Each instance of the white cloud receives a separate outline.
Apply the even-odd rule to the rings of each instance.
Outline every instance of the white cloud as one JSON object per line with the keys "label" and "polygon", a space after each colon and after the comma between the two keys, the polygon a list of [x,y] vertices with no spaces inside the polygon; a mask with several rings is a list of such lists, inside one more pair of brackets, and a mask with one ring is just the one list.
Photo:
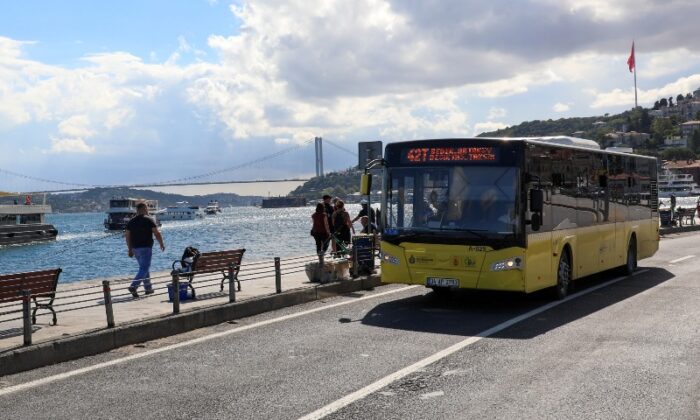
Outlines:
{"label": "white cloud", "polygon": [[[638,103],[648,105],[662,98],[674,97],[679,94],[683,94],[692,92],[700,86],[700,74],[696,74],[686,77],[680,78],[659,88],[646,90],[638,89]],[[634,107],[634,88],[626,90],[617,88],[610,91],[601,93],[596,92],[596,96],[591,106],[593,108],[601,108],[628,105],[627,106]]]}
{"label": "white cloud", "polygon": [[48,153],[54,154],[67,153],[85,153],[90,154],[95,152],[95,148],[86,144],[84,140],[77,138],[73,139],[69,138],[51,138],[52,146]]}
{"label": "white cloud", "polygon": [[275,144],[288,144],[292,141],[288,138],[277,138],[274,140]]}
{"label": "white cloud", "polygon": [[490,121],[486,122],[479,122],[474,125],[473,135],[478,135],[482,133],[487,132],[493,131],[509,127],[505,123]]}
{"label": "white cloud", "polygon": [[491,107],[488,114],[487,119],[490,120],[502,118],[506,116],[507,114],[507,110],[503,108],[497,107]]}
{"label": "white cloud", "polygon": [[559,102],[553,105],[552,109],[553,111],[559,113],[566,112],[570,110],[570,103],[563,103]]}

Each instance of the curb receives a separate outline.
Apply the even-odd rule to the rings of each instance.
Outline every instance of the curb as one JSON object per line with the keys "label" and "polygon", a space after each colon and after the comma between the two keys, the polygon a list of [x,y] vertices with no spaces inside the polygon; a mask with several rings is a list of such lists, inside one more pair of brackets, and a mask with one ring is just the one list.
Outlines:
{"label": "curb", "polygon": [[699,231],[700,229],[700,224],[695,225],[685,226],[680,227],[662,228],[659,230],[659,234],[663,236],[664,235],[677,233],[681,233],[695,231]]}
{"label": "curb", "polygon": [[381,285],[380,277],[375,275],[355,279],[300,289],[249,299],[239,302],[198,309],[176,315],[171,315],[98,330],[80,335],[37,344],[32,346],[0,352],[0,377],[49,365],[68,361],[109,351],[121,347],[170,336],[209,326],[266,312],[340,295],[373,288]]}

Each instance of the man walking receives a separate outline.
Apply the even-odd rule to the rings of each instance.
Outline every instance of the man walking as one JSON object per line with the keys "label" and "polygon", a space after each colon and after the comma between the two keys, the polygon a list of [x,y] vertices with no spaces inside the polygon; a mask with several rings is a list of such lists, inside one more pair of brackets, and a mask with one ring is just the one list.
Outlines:
{"label": "man walking", "polygon": [[137,289],[143,280],[146,295],[154,293],[150,280],[150,266],[152,257],[153,235],[157,239],[160,245],[161,251],[165,251],[165,247],[162,236],[158,229],[154,220],[148,216],[148,209],[146,204],[142,202],[137,205],[137,215],[130,220],[126,226],[125,235],[129,257],[134,257],[137,261],[139,265],[139,270],[129,288],[128,289],[134,298],[138,297]]}

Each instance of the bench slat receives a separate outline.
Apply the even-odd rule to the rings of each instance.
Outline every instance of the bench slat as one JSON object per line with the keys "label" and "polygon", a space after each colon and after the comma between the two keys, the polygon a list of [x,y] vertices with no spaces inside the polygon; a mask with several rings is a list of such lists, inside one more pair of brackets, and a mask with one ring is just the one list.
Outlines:
{"label": "bench slat", "polygon": [[58,279],[61,269],[55,269],[53,270],[47,270],[32,272],[0,275],[0,302],[21,300],[20,292],[28,289],[33,297],[52,296],[55,292]]}

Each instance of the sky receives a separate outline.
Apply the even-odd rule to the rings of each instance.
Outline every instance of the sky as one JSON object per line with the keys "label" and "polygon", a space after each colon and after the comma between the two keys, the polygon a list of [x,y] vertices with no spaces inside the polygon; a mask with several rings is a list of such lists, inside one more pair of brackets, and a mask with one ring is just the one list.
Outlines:
{"label": "sky", "polygon": [[[59,188],[62,184],[35,181],[17,174],[70,184],[97,185],[148,183],[194,177],[198,181],[296,178],[314,174],[314,136],[324,137],[324,165],[327,171],[355,166],[357,142],[381,140],[385,143],[422,138],[466,137],[527,121],[619,113],[634,106],[633,77],[627,66],[631,43],[635,41],[639,103],[648,107],[661,98],[692,92],[700,87],[700,35],[697,0],[395,0],[294,0],[234,1],[215,0],[25,1],[2,0],[0,21],[0,189]],[[256,160],[280,152],[275,159]]]}

